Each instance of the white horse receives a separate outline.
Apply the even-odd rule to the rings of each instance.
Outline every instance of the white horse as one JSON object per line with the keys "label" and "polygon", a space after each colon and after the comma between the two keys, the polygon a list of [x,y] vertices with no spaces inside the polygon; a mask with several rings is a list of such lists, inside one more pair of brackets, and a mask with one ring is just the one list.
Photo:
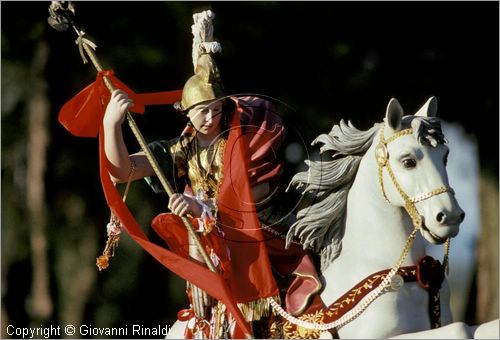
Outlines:
{"label": "white horse", "polygon": [[[395,98],[389,102],[384,123],[375,125],[369,131],[360,131],[342,121],[328,134],[320,135],[313,143],[322,143],[321,154],[329,157],[327,161],[309,162],[309,169],[294,176],[291,185],[304,190],[304,195],[314,201],[303,205],[297,214],[298,220],[289,231],[288,238],[296,237],[307,247],[320,252],[323,283],[321,298],[325,305],[329,306],[360,282],[374,273],[386,269],[394,269],[386,275],[391,276],[399,266],[413,266],[426,255],[425,241],[439,245],[458,234],[460,224],[464,218],[464,212],[460,207],[448,182],[446,167],[448,152],[439,122],[436,117],[437,101],[433,96],[415,115],[403,116],[403,109]],[[440,292],[441,328],[432,329],[428,308],[429,294],[416,282],[401,282],[395,274],[393,279],[386,279],[384,289],[370,292],[345,319],[330,323],[337,328],[340,338],[385,338],[397,336],[440,338],[468,338],[489,331],[498,337],[498,320],[476,329],[460,322],[452,323],[449,302],[449,288],[445,277]],[[307,323],[303,327],[321,329],[321,324]],[[298,319],[286,315],[293,324]],[[351,299],[340,301],[349,304]]]}

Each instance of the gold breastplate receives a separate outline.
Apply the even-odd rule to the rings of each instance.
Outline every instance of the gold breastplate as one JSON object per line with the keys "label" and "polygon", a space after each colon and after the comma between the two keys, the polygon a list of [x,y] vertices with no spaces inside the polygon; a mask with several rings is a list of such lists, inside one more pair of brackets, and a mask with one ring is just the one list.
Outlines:
{"label": "gold breastplate", "polygon": [[203,200],[212,199],[216,199],[223,177],[223,165],[224,153],[226,142],[226,138],[220,138],[215,142],[206,147],[199,147],[197,140],[194,138],[190,146],[187,159],[188,167],[188,175],[194,195]]}

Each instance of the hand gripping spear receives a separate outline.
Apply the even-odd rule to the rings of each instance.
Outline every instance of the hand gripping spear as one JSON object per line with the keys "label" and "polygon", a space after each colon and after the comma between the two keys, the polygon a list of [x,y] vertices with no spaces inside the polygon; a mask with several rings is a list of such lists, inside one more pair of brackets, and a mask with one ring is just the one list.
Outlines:
{"label": "hand gripping spear", "polygon": [[[62,32],[67,30],[71,26],[78,36],[76,42],[84,64],[88,62],[85,54],[87,55],[98,72],[104,71],[101,66],[94,51],[96,46],[92,41],[85,37],[85,32],[75,23],[74,18],[75,12],[74,5],[69,1],[65,8],[65,1],[52,1],[49,10],[50,16],[48,20],[49,25],[58,31]],[[126,117],[129,125],[142,150],[145,154],[154,171],[168,196],[172,196],[174,192],[145,141],[130,112],[127,111]],[[204,262],[210,271],[216,272],[216,270],[188,219],[185,216],[181,218],[188,232]],[[110,92],[113,92],[116,88],[108,77],[104,74],[103,79],[106,86]]]}

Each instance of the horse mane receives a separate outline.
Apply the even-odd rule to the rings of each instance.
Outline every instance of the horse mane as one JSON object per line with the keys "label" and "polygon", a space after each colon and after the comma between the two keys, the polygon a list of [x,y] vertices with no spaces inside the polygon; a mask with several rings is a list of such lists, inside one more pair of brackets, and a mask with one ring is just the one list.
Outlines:
{"label": "horse mane", "polygon": [[[320,161],[305,160],[309,170],[297,173],[292,179],[287,190],[291,187],[297,190],[302,190],[302,198],[297,209],[297,220],[290,228],[286,236],[287,246],[295,238],[301,242],[304,249],[309,249],[320,255],[322,271],[337,258],[341,251],[345,227],[347,200],[348,193],[352,185],[362,158],[370,147],[376,135],[384,123],[378,123],[368,130],[362,131],[355,128],[349,120],[347,124],[342,119],[339,124],[334,126],[328,134],[321,134],[311,144],[323,143],[320,149]],[[430,117],[405,116],[403,120],[403,126],[414,128],[414,136],[420,144],[427,144],[435,147],[439,143],[446,143],[442,133],[439,118]]]}

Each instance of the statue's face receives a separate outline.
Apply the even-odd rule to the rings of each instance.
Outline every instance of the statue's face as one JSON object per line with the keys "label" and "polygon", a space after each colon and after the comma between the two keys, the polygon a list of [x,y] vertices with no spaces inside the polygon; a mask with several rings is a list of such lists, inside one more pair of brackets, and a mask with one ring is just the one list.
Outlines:
{"label": "statue's face", "polygon": [[210,102],[206,102],[196,105],[190,109],[187,115],[191,121],[196,131],[205,135],[209,135],[218,134],[220,131],[220,123],[222,115],[223,110],[223,106],[222,101],[218,100]]}

